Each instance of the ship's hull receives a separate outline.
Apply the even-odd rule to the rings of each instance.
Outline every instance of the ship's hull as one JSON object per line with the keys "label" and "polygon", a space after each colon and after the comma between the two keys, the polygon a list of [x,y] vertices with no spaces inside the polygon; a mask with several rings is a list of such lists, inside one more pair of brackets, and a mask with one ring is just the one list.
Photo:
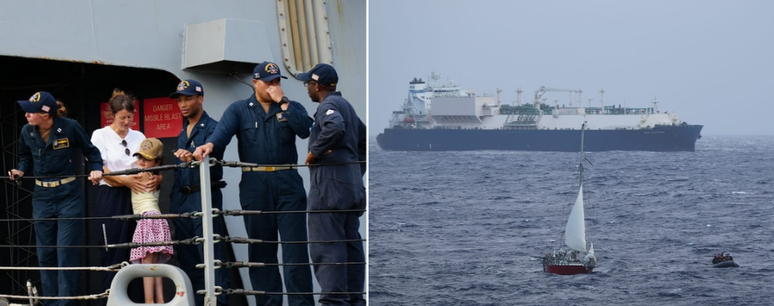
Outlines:
{"label": "ship's hull", "polygon": [[[581,141],[581,130],[516,130],[500,129],[496,130],[474,129],[411,129],[389,128],[377,136],[378,145],[385,150],[414,151],[452,151],[475,150],[505,150],[577,152]],[[659,152],[676,151],[695,151],[695,142],[700,136],[702,125],[682,125],[678,126],[659,126],[649,129],[585,130],[585,151],[655,151]]]}
{"label": "ship's hull", "polygon": [[566,275],[583,274],[590,273],[593,271],[593,267],[588,269],[581,264],[568,264],[564,265],[548,264],[544,264],[544,271],[550,273],[562,275]]}

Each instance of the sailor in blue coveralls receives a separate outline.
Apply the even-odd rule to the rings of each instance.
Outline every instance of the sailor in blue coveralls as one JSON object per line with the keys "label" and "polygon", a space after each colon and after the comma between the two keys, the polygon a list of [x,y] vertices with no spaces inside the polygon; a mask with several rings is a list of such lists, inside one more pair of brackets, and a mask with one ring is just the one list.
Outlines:
{"label": "sailor in blue coveralls", "polygon": [[[263,62],[254,69],[253,80],[255,93],[244,100],[236,101],[227,108],[212,135],[207,139],[207,143],[197,148],[193,155],[198,161],[214,151],[222,151],[235,134],[238,140],[238,154],[242,162],[261,164],[298,164],[298,155],[295,143],[296,137],[307,138],[312,121],[302,104],[287,99],[280,85],[281,72],[278,66],[270,62]],[[306,196],[302,180],[295,167],[289,166],[271,167],[243,167],[240,185],[240,206],[246,210],[277,211],[304,211],[306,207]],[[306,216],[300,213],[245,215],[244,220],[249,238],[284,242],[307,241]],[[285,265],[283,271],[287,292],[313,292],[311,270],[308,265]],[[250,277],[253,289],[268,292],[282,292],[282,282],[278,268],[274,265],[260,268],[250,268]],[[269,243],[257,244],[248,244],[249,262],[277,263],[277,245]],[[283,264],[296,263],[309,264],[307,244],[301,243],[282,244]],[[293,306],[304,305],[314,305],[313,295],[288,295],[288,304]],[[282,305],[282,295],[256,295],[257,305]]]}
{"label": "sailor in blue coveralls", "polygon": [[[184,118],[183,123],[183,129],[178,137],[178,148],[174,153],[178,163],[191,161],[193,152],[197,146],[205,143],[207,138],[213,133],[218,122],[210,117],[202,108],[204,100],[202,83],[189,79],[180,82],[175,93],[170,94],[170,98],[177,98],[179,108]],[[174,174],[174,184],[171,193],[170,213],[182,213],[202,210],[200,188],[200,177],[198,168],[176,168]],[[176,252],[180,266],[186,273],[196,291],[204,289],[204,271],[195,267],[204,261],[203,245],[176,245]],[[175,228],[175,239],[179,240],[191,238],[195,236],[203,237],[202,220],[198,218],[194,219],[174,218],[172,222]],[[222,166],[213,166],[210,170],[212,207],[223,211],[222,189],[226,184],[221,181],[223,174]],[[215,269],[215,284],[225,290],[230,288],[230,276],[227,268]],[[229,261],[225,243],[221,242],[215,244],[214,254],[216,259],[224,263]],[[213,232],[224,237],[225,233],[223,216],[213,217]],[[228,305],[227,295],[223,294],[217,296],[217,305]],[[211,156],[219,160],[223,159],[223,149],[212,152]],[[196,305],[203,305],[205,296],[197,294],[195,298]]]}
{"label": "sailor in blue coveralls", "polygon": [[[58,176],[50,179],[36,179],[32,202],[34,218],[84,218],[84,202],[80,184],[75,179],[76,165],[82,162],[75,158],[79,148],[92,170],[88,179],[97,185],[102,177],[102,159],[99,151],[90,141],[84,130],[77,121],[59,116],[56,111],[65,112],[50,93],[42,91],[36,93],[28,100],[18,101],[28,122],[22,129],[19,141],[19,167],[10,171],[8,175],[15,179],[22,177],[31,170],[34,176]],[[84,220],[59,220],[57,221],[36,221],[34,225],[37,246],[64,246],[83,245]],[[43,296],[73,296],[79,293],[78,271],[40,271]],[[82,250],[78,248],[37,248],[39,267],[80,267]],[[76,300],[46,300],[44,305],[76,305]]]}
{"label": "sailor in blue coveralls", "polygon": [[[305,163],[310,165],[310,173],[309,210],[365,210],[365,190],[362,178],[366,169],[366,126],[359,118],[351,104],[335,89],[339,78],[334,68],[327,64],[318,64],[308,72],[299,74],[298,79],[305,82],[311,100],[320,103],[314,116],[314,121],[309,142],[309,151]],[[364,212],[335,212],[333,213],[309,213],[309,242],[339,240],[361,240],[359,218]],[[350,264],[348,265],[314,265],[314,271],[322,292],[364,292],[365,264]],[[309,243],[310,253],[313,263],[355,263],[365,262],[365,258],[362,241],[341,243]],[[362,294],[327,294],[321,296],[319,300],[323,305],[366,305]]]}

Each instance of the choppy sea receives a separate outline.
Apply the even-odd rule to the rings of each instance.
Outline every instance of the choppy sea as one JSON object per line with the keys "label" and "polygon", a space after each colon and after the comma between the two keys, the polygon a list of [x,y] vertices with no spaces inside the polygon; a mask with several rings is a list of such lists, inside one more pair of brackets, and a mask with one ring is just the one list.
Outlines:
{"label": "choppy sea", "polygon": [[[570,204],[574,202],[578,187],[578,153],[493,151],[451,152],[399,152],[382,150],[372,141],[369,158],[369,293],[370,305],[687,305],[774,305],[774,190],[774,136],[706,136],[697,141],[696,152],[588,152],[587,157],[593,165],[585,164],[584,187],[587,210],[587,233],[591,235],[599,265],[591,274],[565,276],[543,273],[541,261],[529,258],[550,251],[552,244],[560,243]],[[714,253],[731,252],[740,267],[720,269],[709,266]]]}

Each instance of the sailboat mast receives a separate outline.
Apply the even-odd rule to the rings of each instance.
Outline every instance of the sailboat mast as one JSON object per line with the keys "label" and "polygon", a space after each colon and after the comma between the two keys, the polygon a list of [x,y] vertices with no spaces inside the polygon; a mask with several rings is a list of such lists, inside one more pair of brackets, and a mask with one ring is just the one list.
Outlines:
{"label": "sailboat mast", "polygon": [[581,133],[581,142],[580,155],[579,172],[580,172],[579,179],[579,183],[581,187],[583,184],[583,162],[585,158],[584,145],[585,128],[586,122],[584,122],[582,126]]}
{"label": "sailboat mast", "polygon": [[[583,162],[586,160],[585,155],[584,145],[585,143],[584,139],[585,133],[585,128],[586,122],[584,122],[582,126],[581,133],[581,151],[580,172],[580,185],[582,188],[583,180]],[[591,242],[591,238],[590,229],[588,229],[588,237],[591,244],[591,251],[593,254],[593,242]],[[584,209],[585,211],[585,207],[584,205]],[[585,218],[585,213],[584,216]]]}

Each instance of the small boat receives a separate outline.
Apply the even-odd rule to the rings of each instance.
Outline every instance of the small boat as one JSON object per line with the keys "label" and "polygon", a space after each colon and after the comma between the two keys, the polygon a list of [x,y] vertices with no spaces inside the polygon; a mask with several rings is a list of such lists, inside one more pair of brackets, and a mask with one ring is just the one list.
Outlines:
{"label": "small boat", "polygon": [[734,261],[733,256],[729,253],[717,253],[712,260],[712,266],[716,268],[739,267],[739,264],[738,264]]}
{"label": "small boat", "polygon": [[543,259],[543,266],[545,272],[563,275],[568,275],[590,273],[597,265],[597,259],[594,252],[593,242],[590,242],[590,246],[587,250],[584,204],[583,193],[583,162],[586,161],[583,144],[584,140],[585,122],[581,129],[581,149],[579,171],[580,182],[578,194],[574,205],[571,211],[565,228],[564,241],[566,245],[570,250],[566,251],[561,248],[550,253],[546,253]]}

